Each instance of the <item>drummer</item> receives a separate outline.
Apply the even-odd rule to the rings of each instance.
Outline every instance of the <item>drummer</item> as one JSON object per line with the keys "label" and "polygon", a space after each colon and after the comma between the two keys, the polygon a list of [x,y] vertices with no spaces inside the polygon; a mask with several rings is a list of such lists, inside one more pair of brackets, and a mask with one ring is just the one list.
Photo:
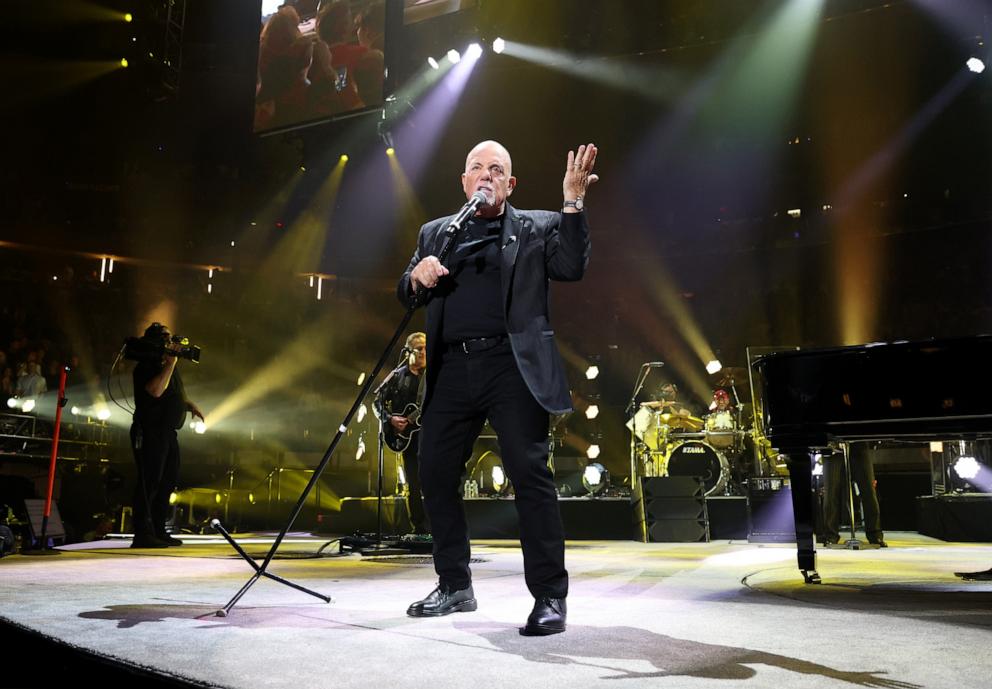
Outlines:
{"label": "drummer", "polygon": [[724,388],[718,388],[713,391],[712,402],[709,408],[711,413],[728,412],[732,411],[732,405],[729,393]]}

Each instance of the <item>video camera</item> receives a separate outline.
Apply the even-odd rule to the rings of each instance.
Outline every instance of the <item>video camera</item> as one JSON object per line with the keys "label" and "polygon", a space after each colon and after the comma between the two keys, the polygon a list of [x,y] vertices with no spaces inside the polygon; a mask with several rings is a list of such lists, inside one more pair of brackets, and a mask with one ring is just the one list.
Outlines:
{"label": "video camera", "polygon": [[[199,363],[201,348],[190,344],[190,340],[186,337],[174,335],[169,339],[164,337],[157,338],[147,333],[143,338],[129,337],[125,339],[124,348],[124,358],[139,362],[145,361],[158,362],[165,355],[186,359],[194,363]],[[181,345],[178,351],[165,348],[169,342]]]}

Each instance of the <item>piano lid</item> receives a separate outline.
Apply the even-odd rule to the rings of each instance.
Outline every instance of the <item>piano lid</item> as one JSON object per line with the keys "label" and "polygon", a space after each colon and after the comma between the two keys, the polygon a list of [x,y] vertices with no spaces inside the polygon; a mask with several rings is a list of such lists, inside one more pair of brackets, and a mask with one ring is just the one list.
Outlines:
{"label": "piano lid", "polygon": [[830,440],[850,440],[884,438],[942,438],[992,434],[992,379],[985,370],[992,360],[992,336],[984,335],[967,338],[879,343],[843,347],[780,352],[761,357],[753,363],[763,404],[762,415],[766,435],[773,445],[800,445],[819,446]]}

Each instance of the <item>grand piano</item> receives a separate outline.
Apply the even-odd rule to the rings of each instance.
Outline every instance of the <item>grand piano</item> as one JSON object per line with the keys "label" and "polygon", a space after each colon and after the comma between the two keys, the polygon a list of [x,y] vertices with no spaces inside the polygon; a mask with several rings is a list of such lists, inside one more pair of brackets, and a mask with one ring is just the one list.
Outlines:
{"label": "grand piano", "polygon": [[992,437],[992,393],[983,374],[992,358],[992,335],[967,338],[879,343],[837,348],[783,351],[760,357],[752,363],[762,406],[760,414],[766,438],[786,458],[790,475],[798,553],[798,565],[807,583],[819,583],[813,532],[812,453],[836,444],[872,440],[935,441]]}

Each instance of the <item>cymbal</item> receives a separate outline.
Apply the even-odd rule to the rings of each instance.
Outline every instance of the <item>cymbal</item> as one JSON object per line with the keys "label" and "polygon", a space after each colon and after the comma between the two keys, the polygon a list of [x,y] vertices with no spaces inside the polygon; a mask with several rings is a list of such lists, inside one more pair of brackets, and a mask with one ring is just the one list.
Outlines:
{"label": "cymbal", "polygon": [[660,409],[666,406],[670,405],[675,403],[670,401],[660,400],[641,402],[639,406],[652,409]]}
{"label": "cymbal", "polygon": [[738,382],[745,382],[748,378],[748,369],[741,367],[724,367],[712,375],[717,380],[717,385],[731,385]]}
{"label": "cymbal", "polygon": [[659,418],[661,422],[673,428],[681,428],[694,431],[700,430],[703,426],[703,420],[696,417],[690,416],[683,416],[676,413],[667,412],[659,414]]}

